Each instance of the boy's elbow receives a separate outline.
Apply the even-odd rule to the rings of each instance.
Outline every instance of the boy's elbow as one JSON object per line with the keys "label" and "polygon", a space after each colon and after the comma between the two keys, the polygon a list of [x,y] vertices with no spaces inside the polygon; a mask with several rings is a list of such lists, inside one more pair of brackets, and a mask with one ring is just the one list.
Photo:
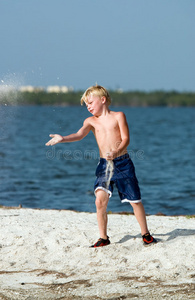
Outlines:
{"label": "boy's elbow", "polygon": [[128,137],[127,136],[125,140],[126,146],[128,146],[130,142],[130,138]]}
{"label": "boy's elbow", "polygon": [[83,139],[86,135],[82,132],[77,132],[76,135],[77,141],[79,141]]}
{"label": "boy's elbow", "polygon": [[77,133],[76,140],[77,141],[79,141],[83,139],[83,136],[78,134]]}

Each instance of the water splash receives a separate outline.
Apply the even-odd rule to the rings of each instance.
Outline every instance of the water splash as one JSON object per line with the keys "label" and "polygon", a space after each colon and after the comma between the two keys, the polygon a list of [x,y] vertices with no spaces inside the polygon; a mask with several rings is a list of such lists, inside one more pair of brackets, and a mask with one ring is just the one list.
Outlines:
{"label": "water splash", "polygon": [[11,104],[11,105],[15,105],[17,104],[18,94],[19,88],[23,82],[23,79],[21,75],[19,74],[14,73],[10,73],[6,75],[1,79],[0,80],[0,105],[6,105],[4,106]]}

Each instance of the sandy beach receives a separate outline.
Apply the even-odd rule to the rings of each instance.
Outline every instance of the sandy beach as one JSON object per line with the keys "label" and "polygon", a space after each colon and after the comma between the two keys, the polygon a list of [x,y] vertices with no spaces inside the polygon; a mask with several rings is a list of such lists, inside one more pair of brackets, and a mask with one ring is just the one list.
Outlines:
{"label": "sandy beach", "polygon": [[115,214],[109,214],[108,232],[111,242],[109,246],[94,249],[90,247],[99,237],[95,213],[85,213],[61,210],[45,210],[17,208],[0,208],[0,215],[1,224],[0,232],[0,299],[114,299],[194,299],[195,295],[194,285],[195,281],[195,218],[182,216],[175,217],[165,216],[147,216],[150,232],[157,238],[158,243],[147,247],[143,245],[140,232],[139,226],[133,215]]}

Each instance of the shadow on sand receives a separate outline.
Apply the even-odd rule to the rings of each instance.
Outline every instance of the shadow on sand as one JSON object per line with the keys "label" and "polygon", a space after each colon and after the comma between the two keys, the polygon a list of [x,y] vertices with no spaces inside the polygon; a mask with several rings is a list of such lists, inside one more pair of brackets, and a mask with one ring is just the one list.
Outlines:
{"label": "shadow on sand", "polygon": [[[169,237],[165,240],[167,241],[173,240],[174,239],[178,237],[192,236],[195,235],[195,230],[191,229],[176,229],[167,233],[159,234],[154,234],[154,237],[159,237],[157,236],[164,237]],[[139,234],[135,236],[130,235],[126,235],[120,240],[116,243],[122,243],[126,242],[131,239],[138,238],[140,238],[140,234]],[[157,238],[158,243],[159,242],[164,240],[164,239]]]}

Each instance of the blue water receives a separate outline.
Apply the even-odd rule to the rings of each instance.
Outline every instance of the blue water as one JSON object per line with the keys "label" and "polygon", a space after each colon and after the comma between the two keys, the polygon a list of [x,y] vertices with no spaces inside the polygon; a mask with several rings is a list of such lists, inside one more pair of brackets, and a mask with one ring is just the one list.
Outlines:
{"label": "blue water", "polygon": [[[57,133],[65,135],[75,132],[81,127],[84,119],[90,115],[84,107],[57,107],[35,106],[30,107],[10,106],[0,106],[0,205],[15,206],[22,204],[23,207],[73,210],[95,212],[95,198],[93,192],[93,185],[95,178],[95,171],[98,160],[98,150],[94,136],[91,132],[86,138],[79,142],[57,145],[52,148],[44,146],[49,138],[49,133]],[[167,215],[195,214],[195,189],[194,185],[195,179],[195,164],[194,157],[195,147],[194,130],[195,108],[143,108],[117,107],[112,109],[125,112],[130,129],[131,143],[128,150],[135,165],[146,213],[150,214],[163,213]],[[113,196],[109,201],[108,210],[115,212],[132,211],[130,204],[121,204],[116,189]]]}

